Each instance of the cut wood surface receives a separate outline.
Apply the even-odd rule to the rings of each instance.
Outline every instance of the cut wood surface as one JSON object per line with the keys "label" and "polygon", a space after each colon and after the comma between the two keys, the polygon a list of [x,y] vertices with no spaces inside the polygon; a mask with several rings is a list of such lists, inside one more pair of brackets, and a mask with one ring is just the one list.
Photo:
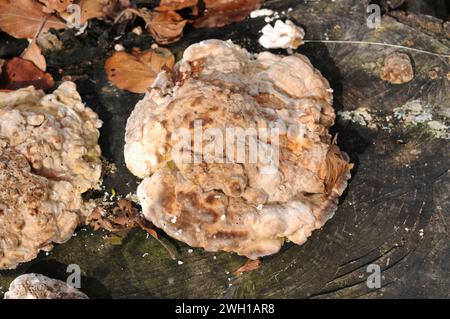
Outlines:
{"label": "cut wood surface", "polygon": [[[286,244],[278,254],[264,258],[257,269],[238,276],[234,274],[247,260],[232,253],[209,253],[199,249],[190,250],[187,245],[162,236],[164,241],[177,250],[177,260],[172,260],[160,244],[141,230],[132,230],[124,234],[121,245],[113,245],[104,239],[106,232],[83,228],[68,243],[57,245],[49,255],[42,253],[37,259],[14,270],[0,272],[0,292],[4,292],[15,277],[24,273],[35,272],[63,280],[67,277],[66,266],[77,263],[82,269],[82,291],[91,297],[134,298],[160,298],[164,297],[215,298],[241,297],[250,298],[388,298],[427,297],[450,298],[450,141],[433,137],[423,126],[407,127],[394,125],[390,130],[371,128],[350,122],[339,122],[334,129],[341,148],[349,153],[355,165],[349,186],[334,217],[321,230],[315,231],[305,245]],[[368,45],[307,43],[295,51],[306,55],[330,82],[335,92],[335,107],[337,111],[347,111],[365,107],[381,120],[392,115],[394,109],[417,99],[447,117],[450,113],[450,59],[399,49]],[[106,40],[116,35],[111,31],[105,31],[103,25],[94,23],[86,38],[69,38],[72,46],[68,49],[47,56],[49,73],[62,68],[65,74],[88,75],[88,79],[81,78],[77,84],[85,102],[98,112],[104,123],[100,142],[105,157],[117,165],[118,171],[105,177],[105,190],[111,194],[112,187],[122,196],[135,191],[138,181],[125,168],[123,156],[124,133],[126,121],[135,104],[143,96],[119,90],[109,83],[103,67],[105,59],[113,53]],[[369,29],[366,25],[367,0],[313,1],[271,0],[265,2],[264,7],[287,12],[289,19],[305,28],[307,39],[326,39],[383,42],[399,45],[411,45],[421,49],[450,55],[449,41],[397,21],[394,17],[384,16],[380,29]],[[210,38],[229,39],[253,52],[264,51],[258,44],[259,31],[265,25],[264,18],[257,18],[215,29],[189,29],[179,42],[168,46],[178,59],[188,45]],[[411,82],[399,85],[391,84],[380,79],[379,73],[386,56],[395,50],[408,54],[413,62],[415,76]],[[381,289],[370,289],[366,283],[370,263],[380,265],[382,272]],[[148,49],[153,42],[150,36],[124,36],[124,44]]]}

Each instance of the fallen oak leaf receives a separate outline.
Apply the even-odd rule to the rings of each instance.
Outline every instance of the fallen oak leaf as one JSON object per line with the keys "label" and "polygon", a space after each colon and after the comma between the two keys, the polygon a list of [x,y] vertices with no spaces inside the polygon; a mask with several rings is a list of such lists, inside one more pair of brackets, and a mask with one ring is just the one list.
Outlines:
{"label": "fallen oak leaf", "polygon": [[47,31],[52,28],[58,30],[66,28],[66,24],[53,15],[47,15],[44,11],[43,13],[44,6],[41,4],[32,0],[0,0],[0,28],[1,30],[18,39],[33,38],[41,26],[42,19],[46,19],[45,25],[43,26],[42,31]]}
{"label": "fallen oak leaf", "polygon": [[193,24],[194,28],[203,28],[207,27],[209,28],[222,27],[228,24],[244,20],[253,10],[258,9],[261,5],[262,0],[204,0],[205,10],[203,16],[195,20]]}
{"label": "fallen oak leaf", "polygon": [[235,275],[238,276],[243,274],[244,273],[249,272],[255,270],[259,268],[261,263],[261,260],[259,259],[254,260],[248,259],[245,264],[235,271]]}
{"label": "fallen oak leaf", "polygon": [[41,70],[30,61],[16,57],[5,63],[0,81],[0,89],[15,90],[33,85],[37,89],[41,89],[48,92],[55,84],[52,76],[48,73],[46,73]]}
{"label": "fallen oak leaf", "polygon": [[119,88],[125,90],[135,93],[145,93],[152,84],[158,73],[165,67],[171,69],[175,62],[175,58],[169,50],[162,48],[157,48],[131,54],[122,51],[116,52],[109,58],[105,61],[105,69],[109,80]]}

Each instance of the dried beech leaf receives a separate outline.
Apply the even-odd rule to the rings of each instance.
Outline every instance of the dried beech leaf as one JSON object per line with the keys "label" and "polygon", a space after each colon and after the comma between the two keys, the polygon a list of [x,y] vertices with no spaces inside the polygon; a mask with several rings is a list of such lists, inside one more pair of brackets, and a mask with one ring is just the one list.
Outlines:
{"label": "dried beech leaf", "polygon": [[114,19],[118,14],[131,5],[130,0],[80,0],[78,4],[80,6],[81,14],[81,24],[83,24],[89,20],[94,18],[102,20],[106,18],[110,19]]}
{"label": "dried beech leaf", "polygon": [[78,4],[80,7],[80,13],[81,15],[80,19],[80,23],[83,24],[87,22],[88,20],[96,18],[99,19],[103,17],[104,15],[103,7],[109,3],[111,1],[107,0],[80,0]]}
{"label": "dried beech leaf", "polygon": [[173,11],[180,10],[186,8],[192,8],[190,7],[196,8],[198,5],[198,0],[161,0],[159,6],[155,9],[158,11]]}
{"label": "dried beech leaf", "polygon": [[5,89],[14,90],[33,85],[37,89],[41,89],[47,91],[51,89],[54,85],[53,77],[48,73],[46,73],[41,70],[30,61],[25,60],[21,58],[13,58],[13,59],[5,63],[3,70],[2,78],[0,82],[0,88]]}
{"label": "dried beech leaf", "polygon": [[73,0],[38,0],[45,6],[43,9],[44,12],[49,13],[58,12],[62,12],[66,11],[67,7],[73,3]]}
{"label": "dried beech leaf", "polygon": [[165,67],[172,68],[175,62],[174,57],[169,50],[161,48],[154,50],[149,50],[139,53],[130,54],[125,52],[115,52],[111,57],[106,60],[105,67],[109,80],[115,84],[118,88],[135,93],[145,93],[153,82],[157,74]]}
{"label": "dried beech leaf", "polygon": [[148,28],[151,34],[157,43],[162,44],[167,44],[175,42],[179,40],[183,35],[183,30],[188,21],[183,19],[179,14],[174,11],[163,11],[159,12],[157,11],[152,14],[151,20],[148,24]]}
{"label": "dried beech leaf", "polygon": [[193,25],[194,27],[199,28],[210,27],[208,28],[221,27],[234,22],[242,21],[254,10],[260,7],[262,0],[204,0],[204,2],[206,9],[203,16],[196,20]]}
{"label": "dried beech leaf", "polygon": [[47,67],[45,58],[42,53],[36,42],[37,41],[33,39],[30,43],[29,45],[24,51],[21,56],[24,59],[33,62],[40,70],[45,71],[46,71],[46,67]]}
{"label": "dried beech leaf", "polygon": [[342,153],[336,145],[331,145],[326,158],[325,164],[326,168],[325,174],[325,181],[326,191],[329,195],[333,190],[336,185],[340,185],[342,181],[347,179],[346,175],[349,169],[353,168],[353,164],[349,164],[347,159],[343,157]]}
{"label": "dried beech leaf", "polygon": [[14,37],[20,39],[33,38],[38,31],[43,20],[47,19],[41,31],[46,31],[52,28],[59,30],[67,27],[65,23],[61,21],[56,17],[52,15],[47,15],[44,11],[43,13],[44,6],[37,2],[32,0],[0,0],[0,29]]}
{"label": "dried beech leaf", "polygon": [[244,265],[242,266],[237,270],[236,269],[235,275],[239,275],[238,276],[246,272],[249,272],[255,270],[259,268],[261,263],[261,260],[259,259],[254,260],[248,259]]}

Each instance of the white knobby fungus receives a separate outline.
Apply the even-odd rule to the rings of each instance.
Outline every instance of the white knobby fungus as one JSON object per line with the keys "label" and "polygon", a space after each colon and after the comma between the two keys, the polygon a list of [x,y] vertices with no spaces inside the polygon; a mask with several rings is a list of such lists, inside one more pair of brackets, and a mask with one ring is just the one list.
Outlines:
{"label": "white knobby fungus", "polygon": [[[145,217],[168,234],[194,247],[203,247],[209,251],[231,251],[252,258],[276,253],[287,239],[302,245],[316,228],[320,228],[335,212],[338,199],[346,187],[352,165],[348,163],[348,156],[339,150],[327,130],[334,124],[335,116],[329,84],[303,55],[279,56],[266,52],[254,56],[233,43],[216,40],[209,40],[188,47],[175,69],[175,78],[180,80],[168,94],[156,89],[148,93],[136,106],[127,123],[125,153],[126,163],[131,172],[144,179],[137,191]],[[174,150],[179,139],[176,129],[185,129],[193,138],[198,129],[197,120],[204,122],[200,132],[212,127],[224,134],[228,128],[267,128],[280,126],[278,138],[269,140],[267,136],[257,136],[256,142],[264,155],[256,161],[225,162],[225,143],[220,147],[224,149],[222,161],[206,161],[207,154],[199,158],[190,141],[185,156],[175,156]],[[203,139],[205,151],[211,143],[209,139]],[[177,225],[168,222],[172,216],[177,216]],[[249,149],[250,139],[245,139],[242,145]],[[279,162],[272,156],[277,148],[279,155]],[[185,161],[190,157],[200,162]]]}
{"label": "white knobby fungus", "polygon": [[284,22],[280,20],[277,20],[274,25],[267,24],[261,31],[263,35],[260,37],[259,42],[264,48],[271,49],[275,49],[279,48],[286,49],[297,49],[302,43],[305,34],[304,30],[300,27],[296,26],[292,21],[288,20]]}
{"label": "white knobby fungus", "polygon": [[52,94],[46,95],[41,91],[30,87],[11,92],[0,93],[0,186],[0,261],[0,269],[14,268],[20,263],[34,259],[41,250],[49,251],[54,243],[63,243],[70,239],[77,226],[84,224],[95,204],[84,200],[81,195],[90,189],[97,187],[101,176],[101,152],[98,144],[99,132],[102,123],[94,112],[83,104],[73,82],[63,82]]}

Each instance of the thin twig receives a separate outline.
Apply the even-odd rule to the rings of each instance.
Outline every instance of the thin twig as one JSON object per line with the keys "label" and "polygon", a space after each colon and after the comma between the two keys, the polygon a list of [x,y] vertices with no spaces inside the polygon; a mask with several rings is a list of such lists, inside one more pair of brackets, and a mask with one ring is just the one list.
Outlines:
{"label": "thin twig", "polygon": [[439,57],[450,58],[450,54],[441,54],[424,50],[408,47],[400,45],[396,45],[387,43],[376,42],[364,41],[342,40],[303,40],[304,43],[325,43],[342,44],[369,45],[373,45],[389,47],[403,49],[419,53],[431,55]]}

